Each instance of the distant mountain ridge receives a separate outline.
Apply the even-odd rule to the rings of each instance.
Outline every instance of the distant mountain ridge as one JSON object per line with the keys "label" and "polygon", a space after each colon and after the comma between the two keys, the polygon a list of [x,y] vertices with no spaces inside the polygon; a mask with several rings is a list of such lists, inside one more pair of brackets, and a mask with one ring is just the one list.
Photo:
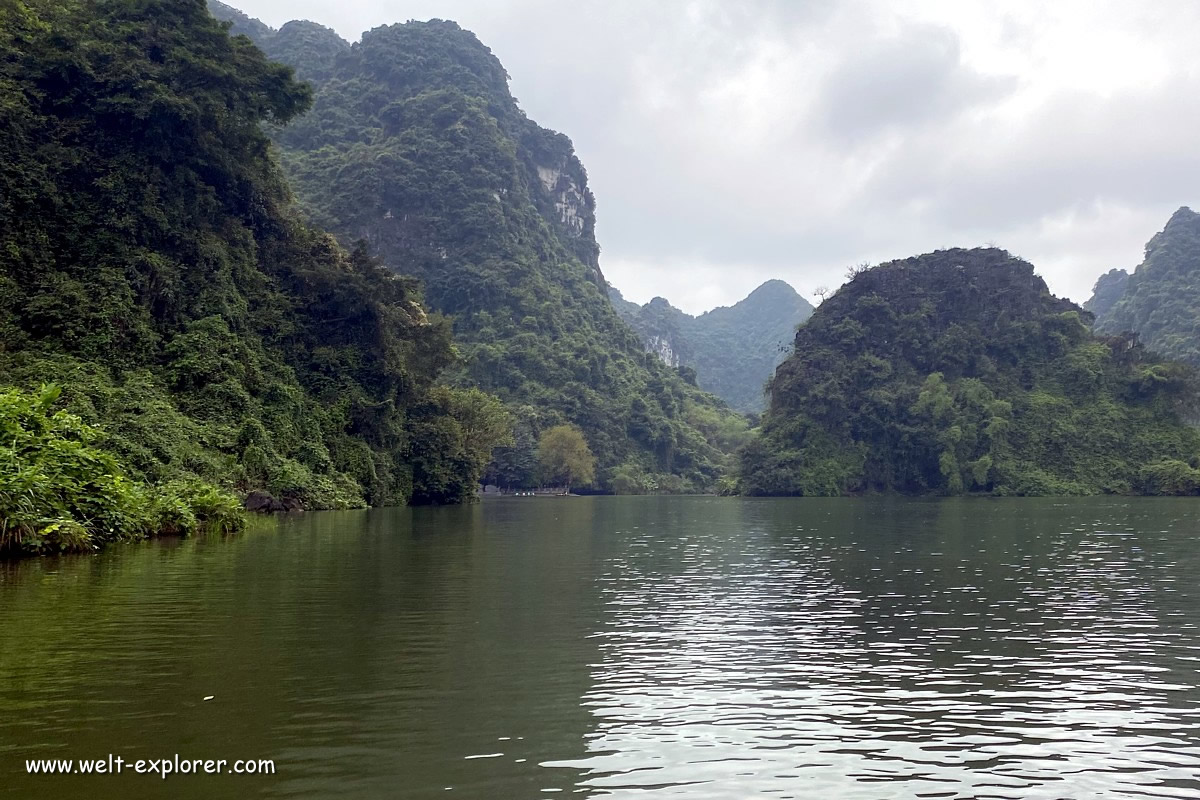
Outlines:
{"label": "distant mountain ridge", "polygon": [[642,306],[626,300],[617,289],[609,287],[609,295],[615,309],[641,337],[644,347],[670,366],[694,369],[699,387],[712,392],[740,411],[758,413],[764,409],[764,385],[788,351],[797,326],[813,314],[813,306],[783,280],[768,280],[733,306],[715,308],[698,316],[691,316],[659,296]]}

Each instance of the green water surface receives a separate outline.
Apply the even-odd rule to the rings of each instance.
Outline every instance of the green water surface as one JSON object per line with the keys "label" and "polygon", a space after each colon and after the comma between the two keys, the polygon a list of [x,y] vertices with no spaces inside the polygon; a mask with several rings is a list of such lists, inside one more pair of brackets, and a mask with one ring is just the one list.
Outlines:
{"label": "green water surface", "polygon": [[[236,538],[169,540],[117,547],[95,555],[0,564],[0,796],[40,798],[530,798],[558,796],[636,798],[1200,798],[1200,501],[1183,499],[799,499],[607,498],[502,498],[467,507],[317,513],[289,518]],[[26,758],[126,758],[272,759],[274,775],[29,775]]]}

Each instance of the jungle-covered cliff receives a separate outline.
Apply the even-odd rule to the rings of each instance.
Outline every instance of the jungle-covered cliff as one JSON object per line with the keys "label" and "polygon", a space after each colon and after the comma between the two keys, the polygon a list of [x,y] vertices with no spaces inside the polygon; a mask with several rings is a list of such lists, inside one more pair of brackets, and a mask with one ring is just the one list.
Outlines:
{"label": "jungle-covered cliff", "polygon": [[211,9],[260,43],[264,50],[313,82],[313,109],[274,135],[283,167],[309,220],[335,233],[347,247],[360,240],[392,270],[421,279],[427,304],[450,317],[463,360],[453,380],[500,396],[518,420],[517,451],[502,453],[493,471],[505,473],[507,486],[536,484],[531,447],[540,432],[563,422],[578,425],[599,462],[599,488],[640,487],[685,491],[711,488],[729,464],[728,450],[743,436],[745,426],[726,406],[644,351],[636,336],[611,308],[594,235],[595,207],[585,171],[567,137],[536,125],[515,103],[501,62],[471,33],[448,21],[413,22],[376,27],[351,46],[328,29],[311,22],[292,22],[275,31],[213,2]]}
{"label": "jungle-covered cliff", "polygon": [[0,389],[4,460],[0,467],[0,549],[86,549],[107,540],[189,528],[206,515],[202,495],[228,506],[233,492],[264,491],[295,506],[326,508],[409,502],[455,502],[472,496],[494,445],[507,440],[509,419],[497,400],[481,392],[443,386],[439,376],[457,363],[448,322],[424,308],[415,280],[397,275],[297,218],[264,129],[278,130],[311,107],[311,89],[209,15],[202,0],[23,1],[6,3],[0,15],[0,310]]}
{"label": "jungle-covered cliff", "polygon": [[1052,296],[1031,265],[998,249],[948,250],[884,264],[860,272],[821,305],[796,334],[794,350],[773,377],[762,433],[743,455],[743,489],[750,494],[774,495],[879,492],[959,494],[969,492],[1004,494],[1182,493],[1200,492],[1200,434],[1181,420],[1194,411],[1197,384],[1191,367],[1150,358],[1133,337],[1092,335],[1089,315],[1068,301]]}

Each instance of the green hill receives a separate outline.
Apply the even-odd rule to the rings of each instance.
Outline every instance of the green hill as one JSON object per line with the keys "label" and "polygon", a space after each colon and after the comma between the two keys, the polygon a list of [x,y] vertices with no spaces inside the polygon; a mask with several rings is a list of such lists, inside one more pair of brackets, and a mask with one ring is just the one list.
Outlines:
{"label": "green hill", "polygon": [[1088,332],[1086,311],[1051,295],[1031,265],[997,249],[946,250],[865,269],[820,306],[796,336],[793,354],[777,369],[761,434],[743,455],[743,489],[750,494],[840,494],[861,492],[1038,494],[1145,493],[1194,493],[1200,489],[1200,433],[1180,420],[1194,410],[1196,381],[1191,368],[1150,358],[1129,336],[1100,337]]}
{"label": "green hill", "polygon": [[445,20],[376,27],[351,46],[315,23],[299,22],[266,31],[214,2],[213,13],[232,19],[268,52],[314,82],[313,110],[274,135],[284,169],[306,214],[315,223],[336,233],[346,246],[360,240],[392,270],[420,278],[429,306],[451,317],[464,364],[454,378],[461,385],[479,387],[502,398],[519,418],[518,453],[506,454],[496,466],[516,485],[536,483],[537,475],[516,465],[532,463],[529,445],[541,430],[568,421],[581,427],[598,459],[600,487],[654,486],[661,489],[694,490],[712,487],[727,466],[731,432],[740,424],[725,406],[643,351],[637,338],[611,309],[594,236],[594,200],[568,137],[537,126],[516,106],[502,65],[472,34]]}
{"label": "green hill", "polygon": [[609,288],[610,298],[619,315],[639,334],[646,350],[655,354],[668,366],[693,368],[699,387],[723,399],[740,412],[760,413],[764,406],[764,385],[790,348],[796,327],[812,314],[813,307],[788,284],[777,279],[766,282],[733,306],[717,308],[695,317],[673,307],[662,297],[642,306],[626,301],[617,289]]}

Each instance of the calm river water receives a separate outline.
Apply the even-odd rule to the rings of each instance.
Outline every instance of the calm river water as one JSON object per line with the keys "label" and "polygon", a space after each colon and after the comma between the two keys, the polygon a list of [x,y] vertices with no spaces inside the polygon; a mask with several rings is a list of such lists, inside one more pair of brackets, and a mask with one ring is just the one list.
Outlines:
{"label": "calm river water", "polygon": [[[0,564],[0,797],[176,798],[243,797],[488,799],[555,797],[670,798],[1200,798],[1200,500],[769,500],[647,497],[499,499],[471,507],[312,513],[232,539],[204,538],[118,547],[101,555]],[[104,758],[274,759],[275,775],[26,775],[25,758]]]}

